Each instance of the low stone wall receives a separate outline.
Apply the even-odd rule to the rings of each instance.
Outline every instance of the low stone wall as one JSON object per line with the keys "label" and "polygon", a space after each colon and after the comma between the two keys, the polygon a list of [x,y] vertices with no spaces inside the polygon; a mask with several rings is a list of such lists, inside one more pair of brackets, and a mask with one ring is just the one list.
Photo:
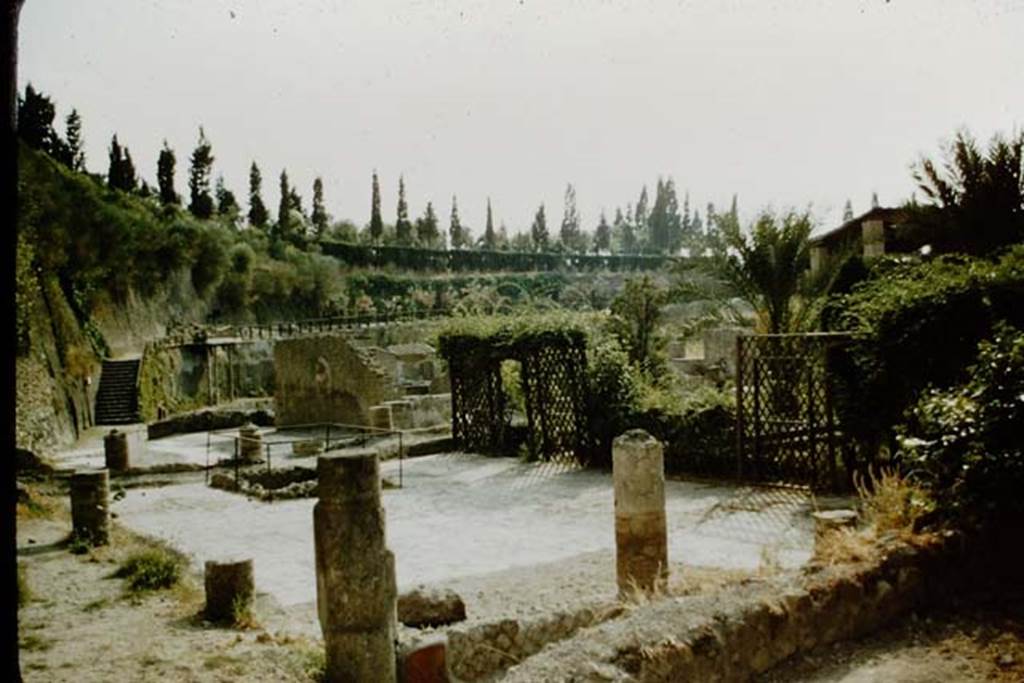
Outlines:
{"label": "low stone wall", "polygon": [[447,628],[444,632],[448,639],[448,659],[452,673],[460,680],[470,681],[483,679],[511,666],[538,652],[548,644],[569,638],[581,629],[593,626],[623,613],[624,607],[616,602],[599,602],[571,611],[563,611],[540,615],[529,619],[507,619],[479,624],[461,624]]}
{"label": "low stone wall", "polygon": [[832,567],[811,566],[799,573],[748,581],[714,594],[662,599],[617,620],[606,623],[561,642],[509,670],[506,681],[571,680],[642,681],[746,681],[796,653],[865,634],[923,603],[929,596],[946,594],[953,569],[963,566],[964,550],[959,536],[950,533],[931,537],[915,546],[891,543],[879,550],[878,561]]}
{"label": "low stone wall", "polygon": [[215,409],[208,409],[180,415],[158,422],[153,423],[148,426],[148,436],[150,440],[157,439],[176,434],[225,429],[242,426],[250,422],[259,426],[273,426],[275,422],[274,410],[265,409],[247,410]]}

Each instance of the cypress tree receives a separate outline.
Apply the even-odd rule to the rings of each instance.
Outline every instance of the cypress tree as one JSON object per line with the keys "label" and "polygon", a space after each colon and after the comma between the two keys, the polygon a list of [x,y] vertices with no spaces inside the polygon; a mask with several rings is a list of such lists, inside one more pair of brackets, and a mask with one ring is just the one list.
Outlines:
{"label": "cypress tree", "polygon": [[560,231],[560,242],[567,250],[572,251],[578,250],[580,245],[580,217],[576,203],[576,193],[573,186],[570,182],[565,190],[564,211]]}
{"label": "cypress tree", "polygon": [[107,183],[110,188],[119,189],[122,187],[122,151],[115,132],[112,138],[108,153],[109,164],[108,166]]}
{"label": "cypress tree", "polygon": [[381,200],[378,177],[376,171],[374,171],[372,177],[371,219],[370,220],[369,231],[371,239],[374,243],[379,243],[383,233],[383,224],[380,205]]}
{"label": "cypress tree", "polygon": [[55,108],[53,102],[46,96],[34,89],[31,84],[27,84],[24,98],[19,98],[17,116],[17,131],[19,136],[31,148],[40,150],[52,155],[59,151],[59,139],[52,125],[55,114]]}
{"label": "cypress tree", "polygon": [[397,209],[397,214],[395,226],[396,234],[396,239],[399,245],[406,246],[410,245],[412,241],[412,225],[409,220],[408,215],[408,209],[405,196],[404,176],[400,176]]}
{"label": "cypress tree", "polygon": [[532,241],[536,249],[541,252],[546,251],[549,245],[549,233],[547,225],[544,204],[541,203],[535,215],[530,232]]}
{"label": "cypress tree", "polygon": [[204,130],[200,125],[198,143],[192,154],[189,180],[190,200],[189,211],[198,218],[210,218],[214,210],[214,201],[210,191],[210,179],[213,160],[212,147],[206,138]]}
{"label": "cypress tree", "polygon": [[464,231],[459,217],[457,205],[457,200],[455,195],[453,195],[449,229],[450,245],[452,249],[461,249],[464,244]]}
{"label": "cypress tree", "polygon": [[483,238],[483,245],[486,250],[495,250],[497,246],[497,236],[494,229],[491,202],[489,196],[487,202],[486,221],[485,230]]}
{"label": "cypress tree", "polygon": [[279,239],[285,239],[291,236],[291,219],[290,212],[294,202],[293,201],[288,178],[284,168],[280,175],[279,185],[280,197],[278,211],[278,217],[275,236]]}
{"label": "cypress tree", "polygon": [[239,206],[233,192],[226,188],[223,177],[218,175],[215,185],[215,196],[217,204],[217,214],[223,216],[233,217],[238,214]]}
{"label": "cypress tree", "polygon": [[844,206],[842,222],[845,223],[853,219],[854,215],[851,200],[847,199]]}
{"label": "cypress tree", "polygon": [[432,248],[437,248],[440,236],[438,225],[438,220],[431,202],[428,202],[423,216],[416,221],[416,235],[418,243],[422,246]]}
{"label": "cypress tree", "polygon": [[249,210],[248,217],[250,225],[263,229],[266,227],[268,220],[268,213],[265,205],[261,197],[261,186],[262,182],[260,170],[254,160],[250,167],[249,186]]}
{"label": "cypress tree", "polygon": [[121,162],[121,177],[123,185],[122,189],[127,192],[133,192],[136,190],[138,183],[136,172],[129,150],[127,146],[123,146],[122,149],[123,154]]}
{"label": "cypress tree", "polygon": [[594,233],[594,253],[600,253],[609,250],[611,242],[611,228],[606,219],[605,212],[602,210],[599,221]]}
{"label": "cypress tree", "polygon": [[73,170],[81,172],[85,170],[85,156],[82,148],[81,129],[81,118],[76,109],[73,109],[66,119],[66,147],[67,159],[65,163]]}
{"label": "cypress tree", "polygon": [[157,176],[160,200],[163,205],[179,205],[180,199],[174,188],[174,182],[176,159],[174,152],[169,146],[165,139],[164,144],[158,158]]}
{"label": "cypress tree", "polygon": [[323,201],[323,185],[321,177],[317,177],[314,181],[313,186],[313,203],[311,220],[318,239],[322,239],[326,232],[328,225],[328,218]]}

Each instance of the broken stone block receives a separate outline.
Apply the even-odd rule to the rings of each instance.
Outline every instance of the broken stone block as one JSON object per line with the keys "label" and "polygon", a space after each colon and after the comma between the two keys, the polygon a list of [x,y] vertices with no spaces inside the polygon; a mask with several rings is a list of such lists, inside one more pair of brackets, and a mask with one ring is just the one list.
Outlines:
{"label": "broken stone block", "polygon": [[86,539],[94,545],[106,545],[109,541],[110,512],[109,507],[109,472],[105,469],[97,470],[79,470],[72,475],[70,489],[73,534],[80,538]]}
{"label": "broken stone block", "polygon": [[424,587],[418,587],[399,596],[397,608],[399,621],[405,625],[417,628],[442,626],[466,620],[466,610],[464,602],[458,594],[450,589],[428,589]]}
{"label": "broken stone block", "polygon": [[217,622],[234,622],[241,611],[248,609],[251,604],[254,591],[253,564],[252,558],[242,560],[206,561],[204,567],[204,578],[206,601],[204,614],[206,619]]}

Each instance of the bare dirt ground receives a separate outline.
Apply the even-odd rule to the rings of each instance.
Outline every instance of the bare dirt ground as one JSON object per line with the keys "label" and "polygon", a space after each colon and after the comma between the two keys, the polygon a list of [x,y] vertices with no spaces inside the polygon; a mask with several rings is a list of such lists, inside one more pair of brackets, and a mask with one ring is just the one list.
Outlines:
{"label": "bare dirt ground", "polygon": [[960,597],[951,594],[949,603],[911,616],[864,639],[839,644],[801,656],[761,677],[758,683],[872,683],[881,681],[897,683],[927,683],[996,681],[1002,683],[1019,683],[1024,680],[1024,587],[987,586]]}

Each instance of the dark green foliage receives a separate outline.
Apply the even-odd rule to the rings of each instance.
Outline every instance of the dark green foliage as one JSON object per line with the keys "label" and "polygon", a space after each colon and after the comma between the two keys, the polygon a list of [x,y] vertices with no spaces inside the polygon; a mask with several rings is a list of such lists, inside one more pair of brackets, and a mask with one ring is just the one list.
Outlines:
{"label": "dark green foliage", "polygon": [[663,350],[666,341],[659,331],[663,307],[667,300],[667,292],[659,287],[648,275],[627,280],[624,289],[611,304],[611,315],[608,321],[609,331],[619,342],[627,354],[630,362],[642,372],[653,378],[661,377],[665,371],[665,358]]}
{"label": "dark green foliage", "polygon": [[116,134],[112,138],[111,145],[109,149],[109,165],[107,181],[109,187],[126,192],[132,192],[136,189],[137,183],[136,172],[127,147],[119,145]]}
{"label": "dark green foliage", "polygon": [[383,234],[384,230],[383,222],[381,212],[381,198],[378,177],[376,171],[374,171],[372,177],[371,216],[369,226],[369,231],[370,237],[373,243],[379,243]]}
{"label": "dark green foliage", "polygon": [[29,349],[31,322],[36,304],[39,297],[39,286],[33,269],[34,251],[30,243],[23,232],[19,231],[17,239],[15,267],[15,274],[16,350],[19,355],[24,355]]}
{"label": "dark green foliage", "polygon": [[431,202],[428,202],[423,216],[416,220],[416,233],[417,241],[421,247],[436,249],[443,247],[443,241],[439,230],[437,217],[435,213]]}
{"label": "dark green foliage", "polygon": [[396,241],[401,246],[407,246],[412,244],[412,225],[408,216],[408,208],[405,195],[404,177],[400,176],[399,183],[399,189],[397,207],[397,216],[395,226]]}
{"label": "dark green foliage", "polygon": [[214,200],[210,191],[210,184],[213,160],[212,147],[205,135],[204,129],[200,126],[198,143],[192,154],[189,178],[190,198],[189,211],[198,218],[205,219],[210,218],[214,212]]}
{"label": "dark green foliage", "polygon": [[612,442],[614,438],[635,425],[642,392],[643,380],[616,339],[606,339],[591,344],[588,349],[588,414],[590,418],[591,464],[598,467],[610,468]]}
{"label": "dark green foliage", "polygon": [[223,176],[218,176],[215,186],[215,190],[214,194],[217,206],[217,214],[228,218],[233,221],[240,211],[240,208],[233,192],[225,187]]}
{"label": "dark green foliage", "polygon": [[542,203],[539,207],[535,215],[530,232],[533,245],[539,251],[546,251],[549,243],[549,233],[546,220],[544,204]]}
{"label": "dark green foliage", "polygon": [[665,468],[667,472],[722,476],[734,476],[736,471],[735,440],[736,411],[733,394],[708,389],[686,396],[685,400],[656,401],[646,400],[642,412],[634,421],[634,425],[645,429],[665,444]]}
{"label": "dark green foliage", "polygon": [[929,385],[940,389],[965,381],[965,370],[981,341],[990,338],[1000,320],[1024,328],[1024,245],[1011,251],[995,263],[951,254],[920,264],[883,261],[874,265],[872,278],[854,287],[851,293],[839,299],[835,309],[842,311],[834,328],[855,333],[854,342],[837,352],[829,362],[837,385],[837,406],[845,429],[869,449],[877,448],[900,422],[904,412]]}
{"label": "dark green foliage", "polygon": [[162,550],[147,550],[133,554],[123,562],[115,574],[116,577],[126,579],[130,591],[139,592],[171,588],[180,581],[182,569],[182,562],[168,551]]}
{"label": "dark green foliage", "polygon": [[294,204],[292,200],[292,194],[286,170],[282,170],[279,180],[279,200],[277,222],[275,229],[272,234],[279,240],[284,240],[288,239],[292,236],[293,230],[291,211]]}
{"label": "dark green foliage", "polygon": [[177,206],[181,201],[174,187],[174,167],[177,162],[174,156],[174,152],[164,139],[164,148],[160,152],[160,156],[157,160],[157,184],[160,188],[160,203],[166,206]]}
{"label": "dark green foliage", "polygon": [[1008,140],[997,134],[991,139],[987,153],[983,153],[969,133],[961,130],[944,150],[945,162],[941,170],[928,158],[921,159],[915,167],[913,176],[930,204],[922,209],[913,205],[914,220],[930,228],[934,238],[932,246],[936,252],[953,252],[984,255],[1011,244],[1024,242],[1024,130]]}
{"label": "dark green foliage", "polygon": [[664,181],[658,180],[655,199],[648,221],[649,233],[649,244],[652,250],[661,253],[675,253],[682,245],[683,235],[682,224],[674,182],[671,177]]}
{"label": "dark green foliage", "polygon": [[60,156],[59,160],[72,170],[81,172],[85,170],[85,156],[82,148],[81,117],[74,108],[66,118],[66,128],[65,141],[60,147]]}
{"label": "dark green foliage", "polygon": [[903,428],[904,455],[908,468],[921,468],[931,475],[931,483],[943,508],[957,518],[1020,516],[1024,511],[1024,444],[1021,439],[1021,429],[1024,424],[1024,331],[1006,325],[996,327],[993,339],[981,342],[976,362],[966,373],[967,381],[951,390],[927,392],[909,412],[908,424]]}
{"label": "dark green foliage", "polygon": [[314,180],[313,189],[313,202],[311,219],[316,236],[319,239],[324,237],[328,226],[329,217],[324,206],[323,187],[322,178],[318,177]]}
{"label": "dark green foliage", "polygon": [[261,185],[262,181],[260,171],[254,160],[251,164],[249,182],[249,206],[248,219],[251,226],[264,229],[268,222],[269,218],[267,210],[261,196]]}
{"label": "dark green foliage", "polygon": [[26,87],[24,98],[19,98],[17,119],[18,125],[18,135],[30,148],[42,151],[55,156],[61,150],[61,141],[53,127],[53,122],[55,115],[55,107],[50,98],[35,90],[29,83]]}
{"label": "dark green foliage", "polygon": [[618,252],[624,254],[634,254],[639,252],[639,245],[635,229],[629,216],[630,212],[627,207],[625,215],[621,209],[617,209],[615,219],[613,225],[613,244]]}

